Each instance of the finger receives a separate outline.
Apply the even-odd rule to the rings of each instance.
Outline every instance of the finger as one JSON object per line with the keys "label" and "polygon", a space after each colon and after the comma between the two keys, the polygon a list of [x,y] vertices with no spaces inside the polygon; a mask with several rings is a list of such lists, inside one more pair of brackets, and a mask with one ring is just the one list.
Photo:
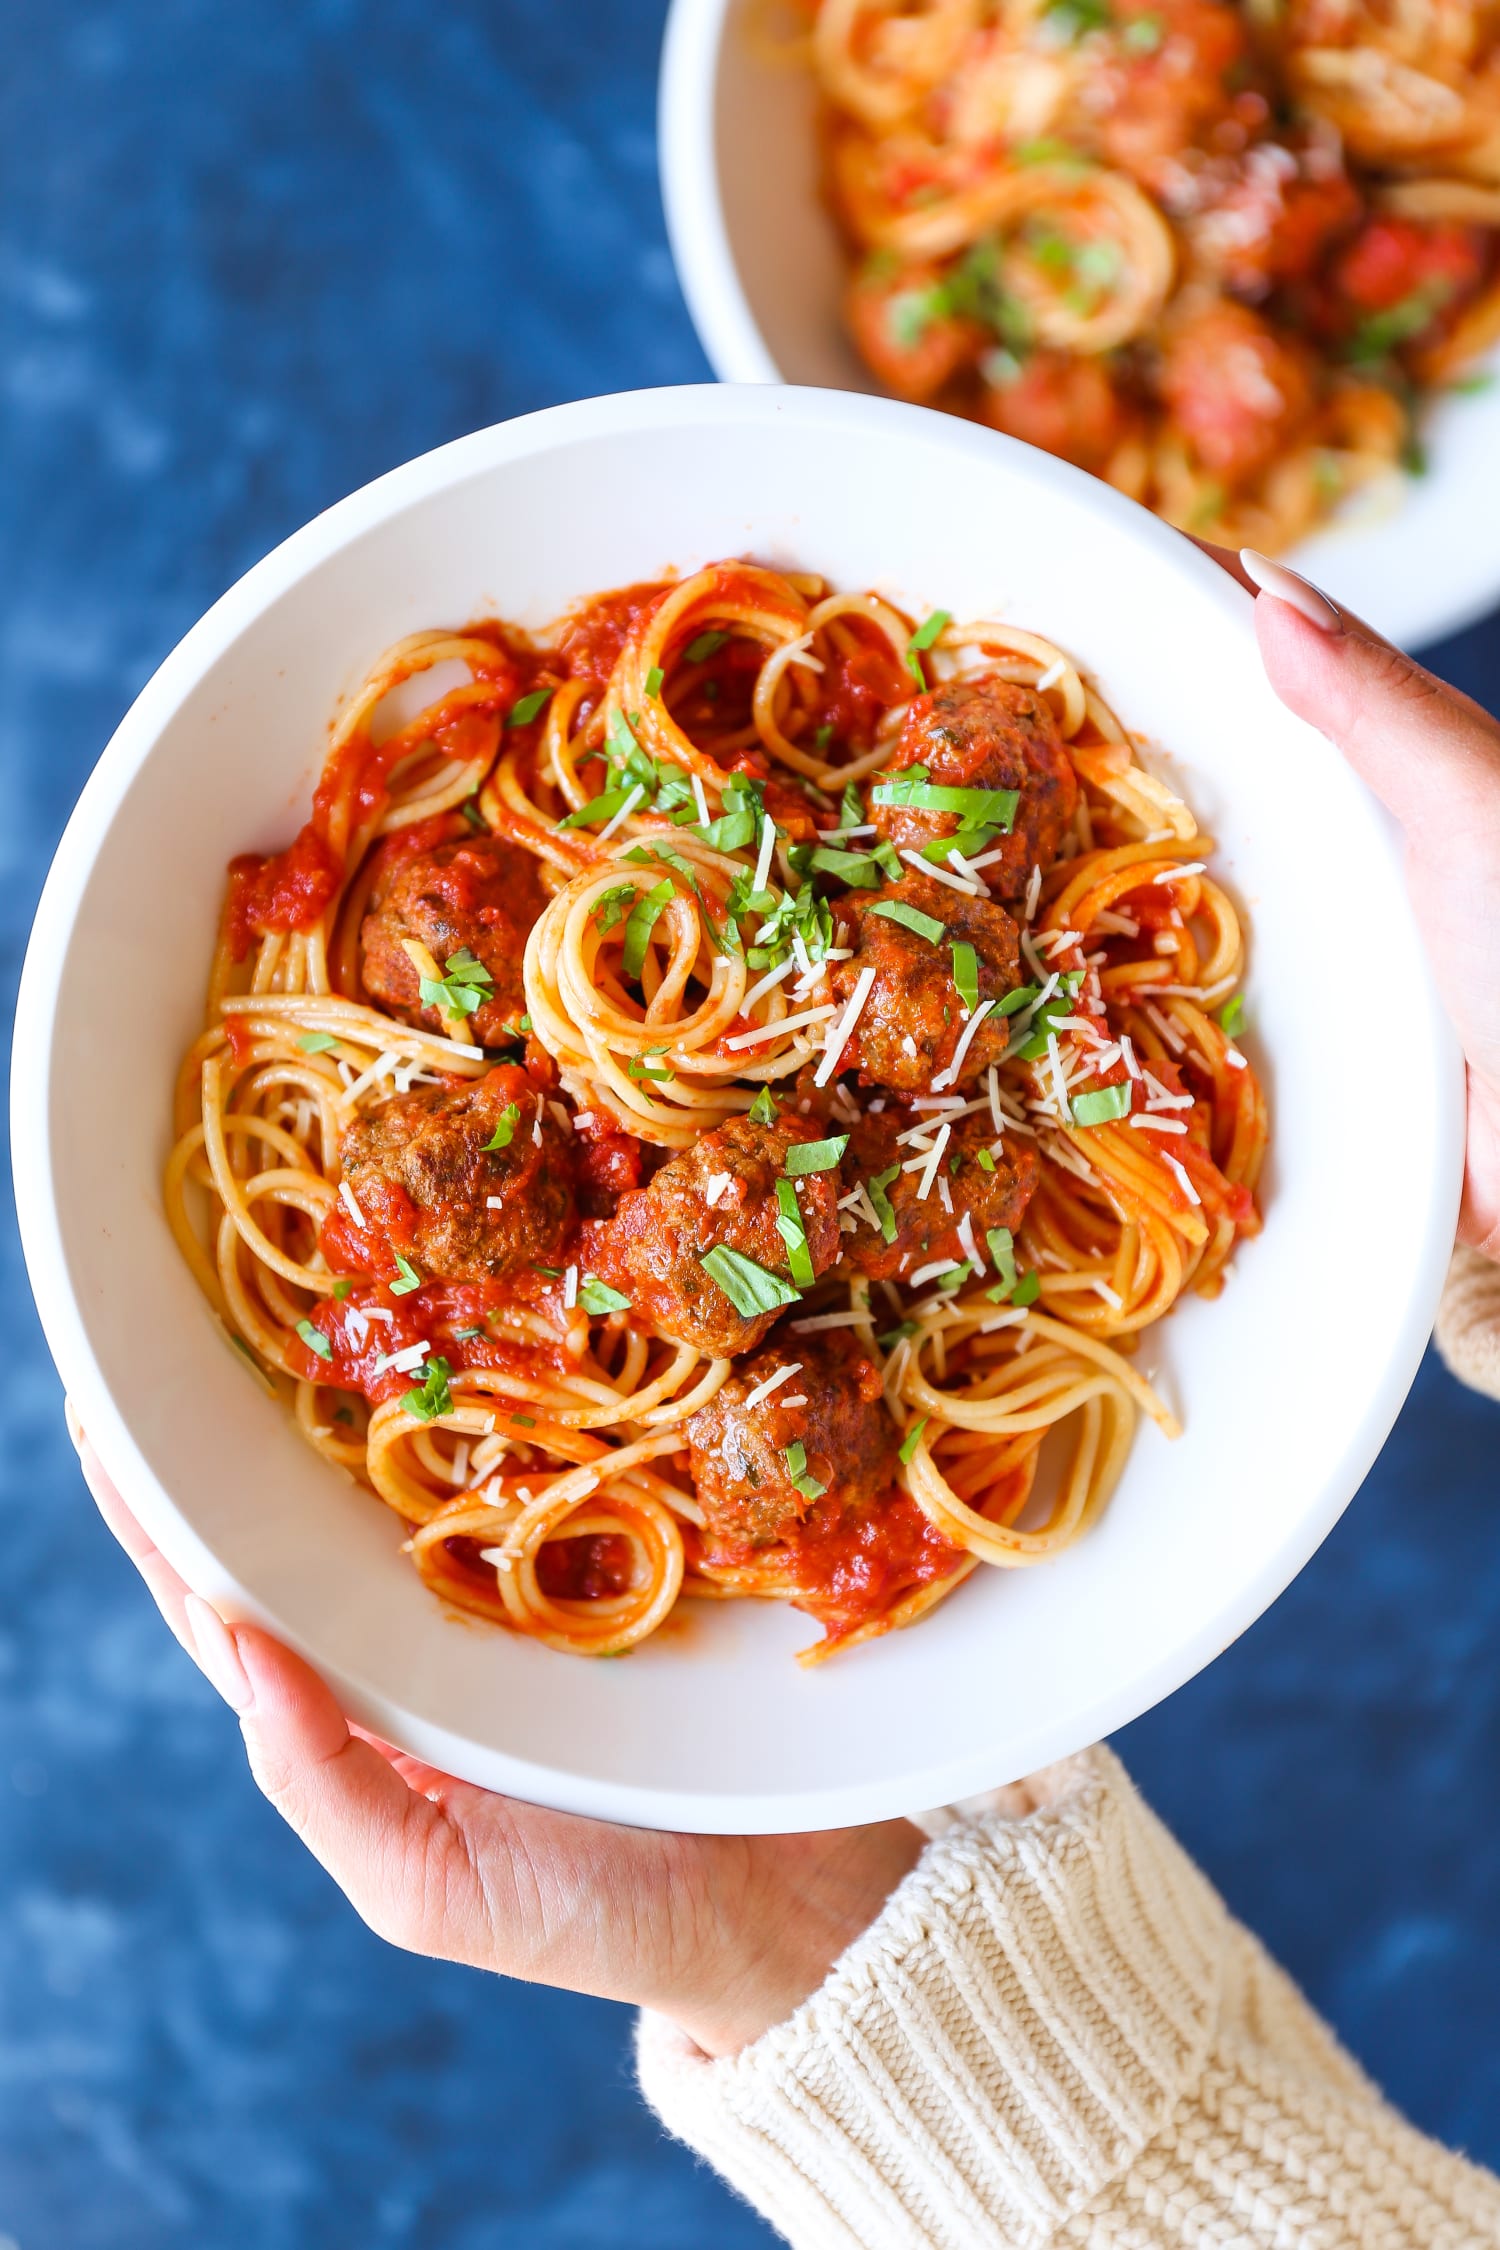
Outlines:
{"label": "finger", "polygon": [[1477,704],[1443,683],[1351,615],[1339,611],[1297,575],[1253,555],[1248,566],[1262,583],[1255,610],[1258,637],[1270,681],[1283,702],[1330,738],[1400,822],[1413,846],[1426,857],[1458,850],[1471,859],[1481,838],[1492,837],[1500,820],[1500,728]]}
{"label": "finger", "polygon": [[1247,591],[1253,594],[1257,591],[1255,582],[1246,571],[1237,553],[1233,550],[1221,547],[1188,533],[1182,533],[1187,539]]}
{"label": "finger", "polygon": [[409,1787],[394,1758],[352,1731],[330,1689],[311,1666],[256,1627],[221,1627],[245,1683],[239,1709],[250,1765],[257,1784],[374,1930],[394,1943],[469,1957],[465,1940],[474,1926],[473,1875],[461,1838],[426,1794]]}

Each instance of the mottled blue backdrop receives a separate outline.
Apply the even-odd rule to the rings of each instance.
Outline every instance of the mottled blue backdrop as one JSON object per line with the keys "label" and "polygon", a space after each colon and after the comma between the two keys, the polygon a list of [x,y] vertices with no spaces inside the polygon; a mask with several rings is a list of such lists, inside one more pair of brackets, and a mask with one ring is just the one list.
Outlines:
{"label": "mottled blue backdrop", "polygon": [[[5,0],[0,105],[0,929],[8,994],[48,856],[86,772],[131,697],[184,630],[232,579],[310,514],[402,459],[484,423],[556,400],[706,373],[673,281],[655,189],[652,94],[663,0],[68,0]],[[736,2249],[770,2235],[653,2125],[631,2091],[624,2011],[395,1955],[370,1936],[248,1783],[234,1725],[166,1634],[83,1493],[6,1218],[0,1566],[0,2250],[489,2250]],[[1378,2077],[1421,2124],[1500,2163],[1500,1417],[1429,1363],[1378,1470],[1323,1551],[1266,1620],[1121,1744],[1148,1793]],[[1438,652],[1441,665],[1479,695],[1500,696],[1500,634],[1489,624]]]}

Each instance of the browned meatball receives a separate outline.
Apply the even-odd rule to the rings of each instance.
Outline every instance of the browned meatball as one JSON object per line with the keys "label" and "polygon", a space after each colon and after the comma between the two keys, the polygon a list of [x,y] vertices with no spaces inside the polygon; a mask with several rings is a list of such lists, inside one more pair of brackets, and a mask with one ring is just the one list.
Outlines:
{"label": "browned meatball", "polygon": [[[715,1247],[725,1246],[788,1281],[789,1253],[778,1226],[777,1183],[791,1145],[821,1136],[786,1119],[766,1128],[736,1117],[663,1165],[646,1188],[623,1195],[613,1218],[590,1230],[585,1255],[595,1271],[631,1296],[637,1314],[669,1335],[714,1356],[732,1356],[753,1349],[768,1332],[778,1309],[752,1315],[741,1314],[700,1261]],[[833,1267],[839,1254],[838,1173],[833,1170],[796,1179],[798,1206],[815,1275]]]}
{"label": "browned meatball", "polygon": [[[904,1092],[924,1091],[950,1065],[967,1020],[954,976],[953,944],[968,943],[975,953],[979,1000],[998,1000],[1019,984],[1018,928],[1004,908],[989,900],[973,898],[913,872],[898,884],[848,895],[838,906],[853,948],[852,958],[833,964],[830,983],[840,1005],[853,993],[862,969],[875,968],[875,980],[842,1058],[844,1067],[857,1069],[865,1079]],[[993,1011],[983,1020],[965,1052],[957,1084],[966,1085],[1006,1052],[1009,1020]],[[880,912],[888,904],[901,904],[941,924],[943,934],[934,940]]]}
{"label": "browned meatball", "polygon": [[[820,1336],[782,1335],[744,1362],[687,1425],[692,1473],[711,1544],[764,1546],[780,1539],[816,1505],[821,1518],[832,1519],[842,1510],[866,1508],[895,1483],[899,1438],[883,1403],[880,1376],[872,1362],[844,1332]],[[746,1402],[760,1385],[784,1368],[794,1368],[773,1393],[751,1408]],[[801,1462],[787,1463],[788,1448],[802,1446]],[[793,1468],[808,1488],[799,1491]]]}
{"label": "browned meatball", "polygon": [[[929,781],[942,787],[1019,791],[1012,831],[984,847],[1004,855],[984,868],[984,880],[996,896],[1010,900],[1024,895],[1033,865],[1049,866],[1075,815],[1078,794],[1076,777],[1047,699],[1032,689],[993,677],[951,682],[915,699],[909,706],[888,772],[894,777],[912,766],[925,766]],[[920,850],[938,839],[956,835],[966,823],[960,814],[875,802],[870,816],[879,831],[900,849]]]}
{"label": "browned meatball", "polygon": [[[533,1083],[518,1069],[506,1065],[461,1088],[425,1086],[395,1098],[350,1128],[342,1147],[342,1172],[366,1223],[362,1230],[336,1215],[343,1248],[358,1257],[375,1249],[375,1270],[393,1270],[396,1251],[410,1258],[424,1275],[463,1281],[496,1279],[554,1258],[574,1215],[571,1172],[561,1137]],[[498,1132],[506,1145],[491,1150]]]}
{"label": "browned meatball", "polygon": [[[896,1230],[890,1242],[856,1209],[857,1229],[843,1236],[842,1267],[873,1280],[899,1280],[940,1259],[956,1265],[967,1257],[959,1229],[967,1212],[975,1245],[985,1255],[987,1231],[996,1228],[1018,1229],[1036,1184],[1039,1167],[1034,1149],[1024,1141],[1009,1141],[994,1154],[992,1171],[980,1166],[979,1153],[993,1149],[997,1140],[991,1119],[981,1115],[962,1118],[953,1126],[939,1162],[952,1208],[945,1206],[936,1176],[926,1198],[919,1197],[920,1173],[899,1169],[919,1152],[909,1143],[898,1145],[898,1136],[922,1120],[921,1115],[893,1109],[877,1117],[866,1116],[853,1130],[840,1168],[843,1193],[878,1179]],[[941,1117],[928,1117],[935,1138],[941,1126]]]}
{"label": "browned meatball", "polygon": [[546,904],[535,861],[529,854],[494,835],[473,835],[393,862],[376,882],[361,930],[361,975],[370,999],[407,1021],[435,1031],[444,1028],[439,1011],[420,1003],[420,972],[403,947],[403,939],[414,939],[426,947],[443,973],[452,957],[466,951],[482,964],[494,990],[471,986],[483,994],[480,1007],[466,1018],[466,1033],[475,1045],[494,1046],[513,1038],[525,1007],[522,966],[527,935]]}

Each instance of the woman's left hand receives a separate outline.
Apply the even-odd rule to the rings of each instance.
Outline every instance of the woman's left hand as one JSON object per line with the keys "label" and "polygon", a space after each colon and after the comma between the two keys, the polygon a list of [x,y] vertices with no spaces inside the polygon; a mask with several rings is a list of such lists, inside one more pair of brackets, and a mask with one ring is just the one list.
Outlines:
{"label": "woman's left hand", "polygon": [[175,1636],[238,1715],[254,1779],[378,1935],[409,1950],[652,2008],[672,2018],[710,2055],[732,2054],[786,2016],[817,1987],[847,1945],[867,1926],[923,1848],[921,1832],[905,1821],[817,1834],[739,1838],[660,1834],[549,1811],[455,1780],[351,1727],[325,1683],[307,1664],[255,1626],[228,1626],[208,1604],[189,1591],[130,1513],[70,1414],[84,1476],[106,1521],[140,1572]]}

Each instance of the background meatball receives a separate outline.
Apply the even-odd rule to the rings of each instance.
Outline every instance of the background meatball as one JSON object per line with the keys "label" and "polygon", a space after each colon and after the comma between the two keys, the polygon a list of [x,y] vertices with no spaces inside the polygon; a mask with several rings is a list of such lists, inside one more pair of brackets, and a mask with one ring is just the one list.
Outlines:
{"label": "background meatball", "polygon": [[[405,1253],[426,1274],[467,1281],[493,1280],[542,1262],[552,1263],[574,1215],[571,1176],[562,1136],[544,1107],[538,1121],[539,1093],[522,1071],[505,1066],[459,1088],[423,1087],[397,1097],[349,1129],[342,1151],[342,1169],[378,1249]],[[507,1145],[493,1150],[487,1144],[509,1128]],[[362,1243],[356,1232],[345,1236],[349,1243]]]}
{"label": "background meatball", "polygon": [[[868,1507],[895,1482],[899,1439],[883,1403],[879,1371],[845,1332],[778,1338],[745,1362],[687,1425],[692,1473],[710,1541],[730,1547],[768,1545],[782,1538],[816,1506],[821,1519]],[[787,1449],[800,1442],[805,1451],[805,1476],[826,1488],[822,1494],[799,1492],[786,1460]],[[773,1393],[752,1408],[745,1401],[770,1377],[786,1367],[796,1368]]]}
{"label": "background meatball", "polygon": [[[896,1225],[891,1242],[861,1217],[855,1232],[843,1235],[841,1268],[873,1280],[898,1280],[942,1257],[956,1265],[966,1257],[958,1229],[967,1212],[976,1244],[984,1251],[986,1233],[993,1228],[1018,1229],[1037,1182],[1039,1166],[1034,1149],[1024,1142],[1011,1143],[994,1155],[992,1171],[978,1164],[979,1150],[989,1150],[996,1138],[990,1118],[975,1116],[961,1119],[953,1129],[940,1161],[953,1209],[946,1208],[935,1182],[925,1199],[918,1195],[921,1174],[900,1170],[882,1186]],[[898,1136],[920,1120],[904,1111],[890,1111],[878,1117],[866,1117],[853,1131],[841,1165],[841,1190],[846,1193],[907,1163],[916,1153],[910,1145],[898,1145]],[[931,1118],[935,1130],[942,1119]]]}
{"label": "background meatball", "polygon": [[[1018,928],[1005,909],[992,901],[969,897],[913,872],[903,882],[868,893],[853,893],[839,903],[840,918],[847,925],[853,958],[833,964],[830,984],[840,1006],[850,997],[863,970],[874,967],[875,979],[842,1060],[866,1079],[900,1091],[923,1091],[951,1062],[966,1021],[954,974],[953,942],[968,942],[975,952],[979,1000],[999,999],[1018,984]],[[993,1012],[981,1024],[965,1054],[958,1083],[968,1083],[1006,1051],[1009,1022]],[[879,913],[882,903],[902,903],[943,924],[944,936],[934,941]]]}
{"label": "background meatball", "polygon": [[1313,404],[1313,363],[1307,348],[1295,339],[1278,334],[1263,317],[1242,305],[1220,301],[1181,321],[1166,347],[1158,379],[1159,392],[1198,463],[1210,475],[1231,486],[1240,485],[1270,466],[1309,415]]}
{"label": "background meatball", "polygon": [[[985,846],[1003,855],[984,869],[985,880],[996,896],[1008,899],[1023,895],[1033,865],[1049,866],[1073,819],[1077,803],[1077,781],[1049,704],[1032,689],[995,678],[950,682],[911,702],[889,770],[893,776],[914,765],[926,766],[931,781],[945,787],[1016,790],[1020,796],[1011,833]],[[899,848],[920,850],[939,838],[956,835],[964,824],[959,815],[876,803],[870,815],[879,832]]]}
{"label": "background meatball", "polygon": [[467,1019],[467,1034],[476,1045],[500,1045],[513,1038],[525,1008],[522,967],[526,938],[546,902],[535,862],[529,854],[499,837],[475,834],[395,862],[376,884],[361,931],[361,975],[368,997],[406,1020],[435,1031],[444,1028],[438,1010],[420,1005],[420,973],[404,949],[402,939],[420,940],[444,971],[451,956],[467,949],[486,969],[494,990]]}
{"label": "background meatball", "polygon": [[[766,1334],[777,1312],[742,1316],[702,1265],[702,1257],[716,1246],[730,1247],[786,1280],[789,1275],[788,1250],[778,1227],[777,1182],[792,1144],[821,1137],[786,1119],[766,1128],[739,1117],[706,1134],[660,1169],[646,1188],[622,1196],[614,1218],[589,1231],[588,1256],[595,1271],[631,1296],[637,1313],[669,1335],[714,1356],[732,1356],[754,1348]],[[802,1176],[794,1182],[813,1270],[820,1275],[835,1264],[839,1251],[837,1171]]]}
{"label": "background meatball", "polygon": [[988,384],[983,397],[983,416],[994,428],[1092,471],[1101,472],[1132,426],[1131,412],[1116,386],[1110,367],[1101,358],[1038,350],[1029,356],[1009,380]]}

